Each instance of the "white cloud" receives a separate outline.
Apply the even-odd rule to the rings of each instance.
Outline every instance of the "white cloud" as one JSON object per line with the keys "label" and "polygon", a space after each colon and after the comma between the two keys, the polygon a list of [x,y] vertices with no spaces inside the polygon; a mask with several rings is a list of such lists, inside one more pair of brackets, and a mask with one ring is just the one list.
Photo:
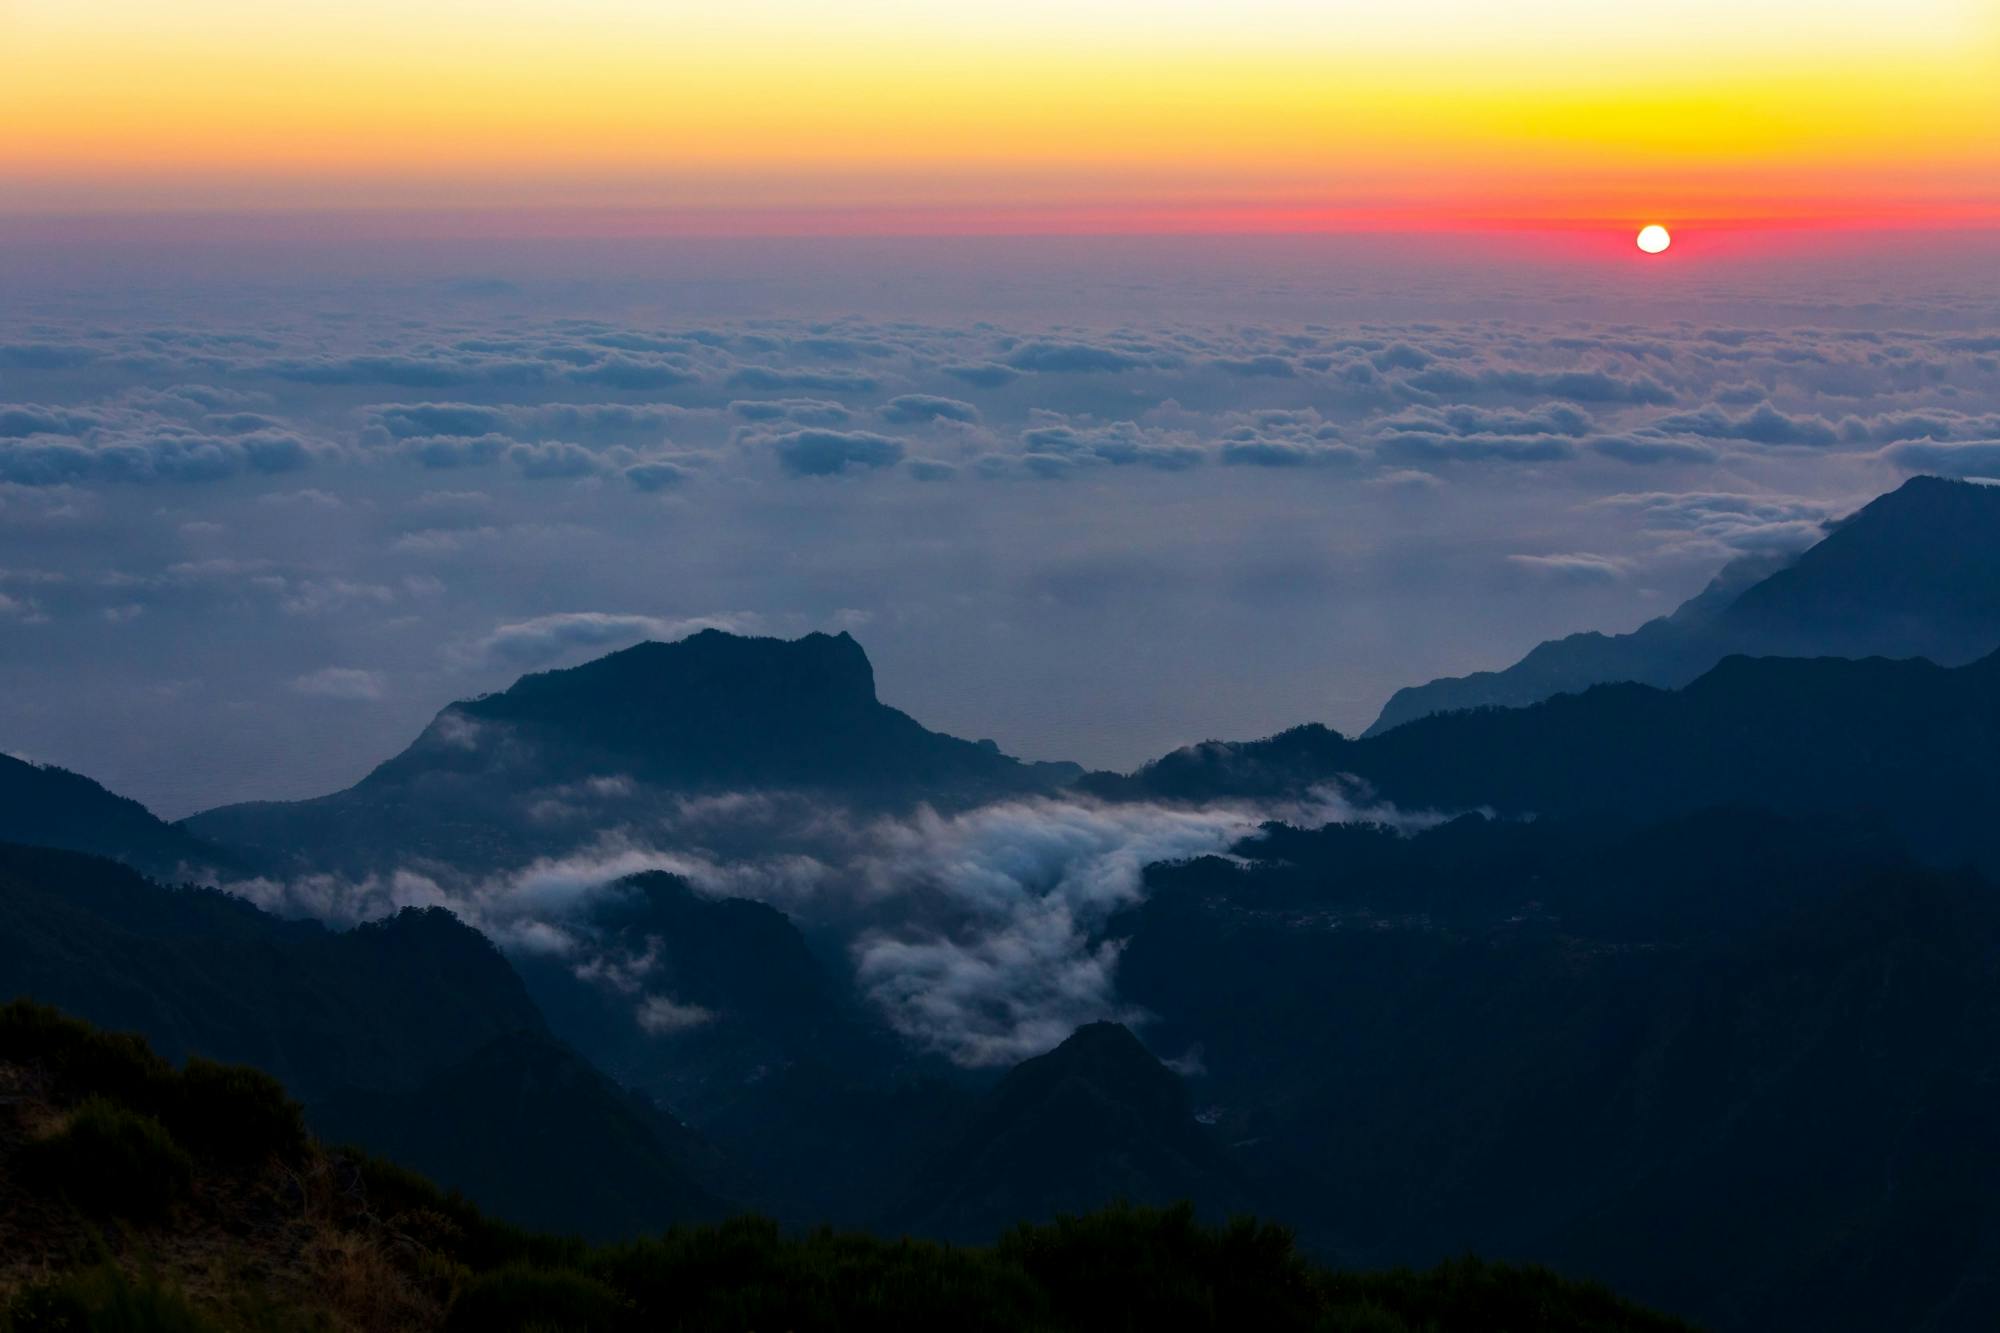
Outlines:
{"label": "white cloud", "polygon": [[667,618],[641,614],[596,612],[570,612],[546,615],[498,626],[471,646],[471,660],[485,665],[525,665],[550,661],[578,648],[592,648],[647,640],[672,641],[708,628],[737,633],[754,632],[761,620],[751,612],[734,612],[686,618]]}
{"label": "white cloud", "polygon": [[327,667],[296,677],[290,685],[299,694],[332,699],[355,701],[372,701],[383,697],[386,681],[380,672],[356,668]]}
{"label": "white cloud", "polygon": [[666,996],[648,996],[637,1008],[636,1017],[641,1029],[652,1035],[669,1035],[699,1027],[713,1020],[714,1012],[699,1005],[677,1003]]}
{"label": "white cloud", "polygon": [[1630,562],[1623,558],[1578,552],[1541,555],[1515,554],[1506,558],[1520,568],[1551,577],[1590,582],[1618,581],[1626,576]]}
{"label": "white cloud", "polygon": [[882,822],[869,831],[873,845],[858,862],[863,881],[877,898],[938,895],[952,911],[944,922],[878,928],[862,933],[853,946],[858,978],[869,997],[903,1036],[969,1067],[1010,1063],[1052,1048],[1082,1023],[1105,1018],[1138,1023],[1145,1016],[1117,999],[1115,983],[1118,947],[1092,938],[1112,913],[1143,898],[1143,871],[1148,864],[1222,852],[1271,818],[1316,825],[1358,814],[1340,795],[1325,791],[1311,805],[1279,808],[1234,803],[1198,808],[1049,798],[1000,803],[946,818],[925,810],[909,820]]}

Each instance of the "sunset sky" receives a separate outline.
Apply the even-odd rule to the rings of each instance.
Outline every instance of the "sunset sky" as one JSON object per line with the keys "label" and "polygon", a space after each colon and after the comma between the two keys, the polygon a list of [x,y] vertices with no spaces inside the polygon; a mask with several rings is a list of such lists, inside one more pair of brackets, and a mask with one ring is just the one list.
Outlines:
{"label": "sunset sky", "polygon": [[697,5],[621,0],[370,0],[301,7],[223,0],[0,0],[0,211],[33,213],[351,209],[642,212],[679,231],[1197,231],[1622,224],[1987,225],[2000,212],[2000,7],[1987,0],[1663,0],[1644,6],[1585,0],[1421,0],[1363,7],[1296,0],[922,3],[759,0]]}
{"label": "sunset sky", "polygon": [[[1729,560],[1797,545],[1911,474],[2000,475],[2000,0],[1094,0],[345,0],[0,0],[0,745],[77,768],[178,815],[221,800],[329,791],[394,751],[444,703],[619,644],[713,623],[777,634],[856,628],[890,697],[928,723],[1029,755],[1124,768],[1199,736],[1258,736],[1312,717],[1354,731],[1401,685],[1509,663],[1546,637],[1635,626],[1691,597]],[[1634,245],[1647,223],[1672,231],[1664,254]]]}

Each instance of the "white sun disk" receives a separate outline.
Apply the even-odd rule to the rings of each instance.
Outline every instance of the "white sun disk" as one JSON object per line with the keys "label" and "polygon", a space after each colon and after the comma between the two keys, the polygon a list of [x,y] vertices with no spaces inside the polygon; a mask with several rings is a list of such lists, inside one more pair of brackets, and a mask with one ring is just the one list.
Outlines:
{"label": "white sun disk", "polygon": [[1671,243],[1671,238],[1666,228],[1657,224],[1651,224],[1642,228],[1638,234],[1636,242],[1641,250],[1649,254],[1657,254],[1666,250]]}

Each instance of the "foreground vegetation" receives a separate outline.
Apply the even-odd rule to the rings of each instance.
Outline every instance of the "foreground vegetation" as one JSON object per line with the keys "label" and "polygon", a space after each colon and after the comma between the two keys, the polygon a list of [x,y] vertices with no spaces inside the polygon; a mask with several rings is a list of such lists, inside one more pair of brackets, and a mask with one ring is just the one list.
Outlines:
{"label": "foreground vegetation", "polygon": [[1199,1224],[1189,1209],[1117,1208],[1016,1229],[991,1247],[969,1248],[824,1230],[797,1236],[750,1216],[605,1247],[524,1231],[489,1220],[463,1200],[380,1160],[313,1142],[295,1103],[261,1073],[197,1061],[175,1070],[134,1037],[103,1033],[42,1007],[16,1001],[0,1018],[0,1333],[88,1330],[165,1333],[276,1329],[611,1330],[742,1333],[752,1330],[1314,1330],[1318,1333],[1663,1333],[1686,1326],[1639,1310],[1598,1287],[1565,1281],[1544,1270],[1461,1260],[1424,1272],[1336,1273],[1304,1261],[1284,1229],[1245,1219],[1217,1229]]}

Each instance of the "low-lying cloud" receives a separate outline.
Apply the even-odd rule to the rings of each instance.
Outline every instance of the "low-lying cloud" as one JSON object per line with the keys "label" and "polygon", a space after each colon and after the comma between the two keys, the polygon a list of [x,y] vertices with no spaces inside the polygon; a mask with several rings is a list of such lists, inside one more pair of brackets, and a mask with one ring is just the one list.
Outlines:
{"label": "low-lying cloud", "polygon": [[471,658],[490,665],[523,666],[547,663],[577,649],[624,646],[646,639],[672,641],[707,628],[736,633],[754,632],[760,619],[747,611],[676,619],[648,615],[599,612],[565,612],[500,625],[470,646]]}
{"label": "low-lying cloud", "polygon": [[[779,793],[735,793],[677,801],[667,827],[608,829],[586,847],[491,876],[465,877],[438,866],[416,865],[354,881],[328,876],[237,884],[234,890],[272,908],[344,923],[377,917],[407,906],[447,906],[508,950],[560,957],[582,978],[624,997],[641,1029],[664,1038],[708,1024],[715,1014],[651,989],[646,956],[606,951],[580,923],[595,898],[622,877],[654,870],[682,875],[704,893],[764,900],[846,940],[856,984],[886,1024],[913,1046],[970,1067],[1005,1065],[1052,1048],[1082,1024],[1104,1018],[1138,1024],[1147,1016],[1118,997],[1118,947],[1100,934],[1113,913],[1143,901],[1147,865],[1224,852],[1272,818],[1309,826],[1363,817],[1415,826],[1429,818],[1356,805],[1340,792],[1325,789],[1304,802],[1183,806],[1059,796],[1005,801],[949,815],[922,808],[905,817],[867,818]],[[777,830],[770,853],[721,855],[710,849],[719,831]],[[604,789],[619,799],[631,796],[629,780],[607,776]]]}

